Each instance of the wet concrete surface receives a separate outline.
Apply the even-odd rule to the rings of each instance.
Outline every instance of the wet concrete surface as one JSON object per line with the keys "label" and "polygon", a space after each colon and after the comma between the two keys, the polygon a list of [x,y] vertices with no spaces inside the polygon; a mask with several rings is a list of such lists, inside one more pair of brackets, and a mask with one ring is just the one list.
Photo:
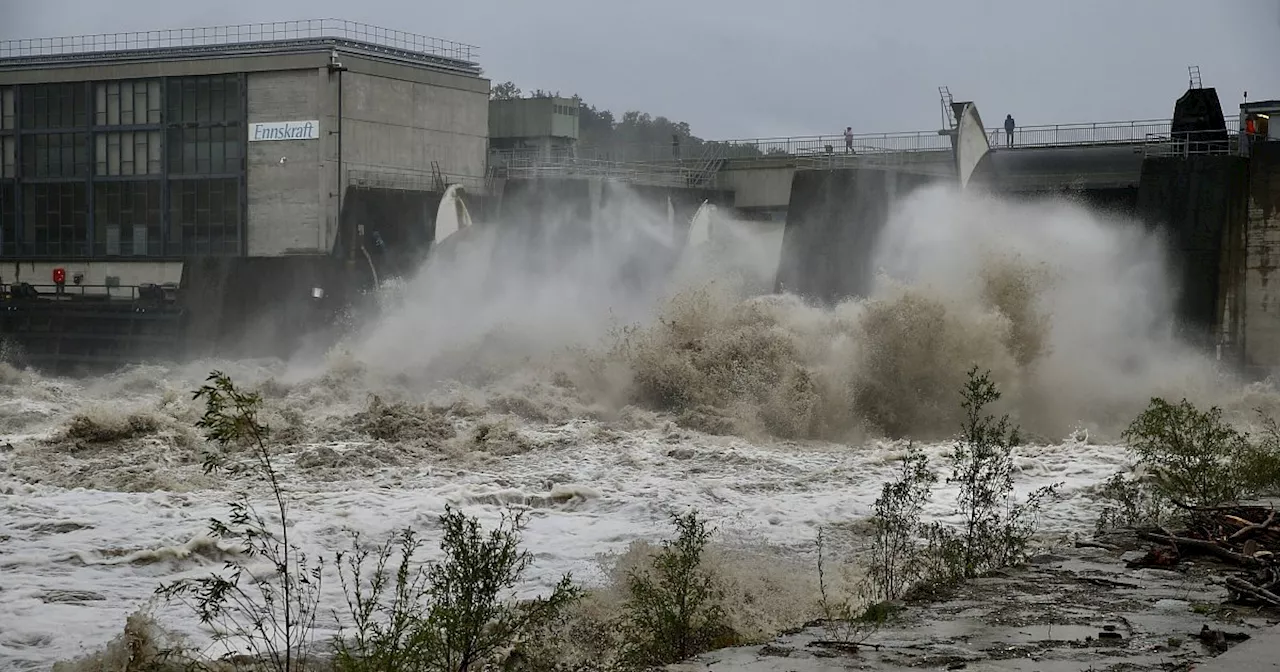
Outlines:
{"label": "wet concrete surface", "polygon": [[[1031,564],[968,582],[932,602],[908,603],[891,624],[867,636],[861,646],[850,646],[828,628],[817,625],[784,635],[767,644],[711,652],[670,669],[677,670],[768,672],[822,672],[838,670],[938,670],[1056,672],[1102,671],[1133,672],[1203,669],[1194,666],[1223,652],[1203,643],[1198,636],[1204,626],[1227,633],[1233,640],[1244,634],[1266,641],[1279,614],[1224,603],[1227,598],[1221,566],[1186,561],[1175,570],[1127,569],[1118,552],[1087,548],[1066,550],[1036,557]],[[1230,645],[1249,647],[1251,642]]]}

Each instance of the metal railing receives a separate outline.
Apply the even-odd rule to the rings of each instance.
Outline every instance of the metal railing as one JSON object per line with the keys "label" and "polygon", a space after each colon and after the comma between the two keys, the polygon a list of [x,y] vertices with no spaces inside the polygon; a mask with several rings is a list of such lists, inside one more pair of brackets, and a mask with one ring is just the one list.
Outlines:
{"label": "metal railing", "polygon": [[654,162],[627,162],[586,159],[561,154],[553,155],[542,154],[535,156],[515,156],[495,165],[497,178],[583,177],[661,186],[701,186],[702,177],[697,170],[676,164],[665,164]]}
{"label": "metal railing", "polygon": [[1008,147],[1025,148],[1143,143],[1148,136],[1155,134],[1168,134],[1171,127],[1171,119],[1153,119],[1151,120],[1119,121],[1081,124],[1056,124],[1015,128],[1011,145],[1003,128],[987,129],[989,143],[994,148]]}
{"label": "metal railing", "polygon": [[1145,140],[1142,150],[1145,157],[1177,157],[1219,155],[1241,155],[1240,134],[1234,131],[1216,131],[1198,131],[1173,134],[1152,134]]}
{"label": "metal railing", "polygon": [[[31,300],[20,295],[18,288],[23,285],[27,285],[36,292],[35,299],[46,301],[70,301],[84,299],[88,300],[134,302],[142,301],[148,289],[141,285],[76,284],[72,283],[60,286],[52,283],[15,282],[13,283],[0,283],[0,303],[11,303]],[[172,300],[172,292],[176,291],[176,285],[155,284],[148,290],[154,295],[153,300],[161,301]]]}
{"label": "metal railing", "polygon": [[375,166],[363,166],[346,169],[346,178],[348,186],[407,191],[438,191],[442,181],[444,185],[460,184],[467,192],[479,194],[487,192],[487,182],[484,176],[465,175],[442,172],[437,175],[430,172]]}
{"label": "metal railing", "polygon": [[[729,160],[812,157],[893,153],[950,152],[952,147],[950,137],[936,130],[897,133],[854,134],[851,148],[847,147],[843,135],[820,135],[691,142],[678,148],[671,144],[632,143],[607,146],[579,145],[573,149],[557,150],[562,156],[580,159],[628,163],[700,163],[710,159]],[[1144,145],[1149,137],[1170,134],[1171,119],[1158,119],[1030,126],[1015,129],[1012,145],[1013,149],[1124,144]],[[490,155],[498,163],[513,159],[532,160],[544,150],[494,150]],[[1010,147],[1003,128],[986,129],[991,146],[998,149]],[[1234,118],[1226,120],[1228,128],[1233,129],[1239,122]]]}
{"label": "metal railing", "polygon": [[[708,182],[704,167],[728,160],[777,158],[794,162],[796,169],[827,169],[835,167],[892,167],[931,174],[954,172],[949,162],[936,160],[939,155],[948,156],[953,149],[949,135],[935,131],[854,135],[852,148],[846,147],[844,135],[833,135],[705,141],[680,147],[679,158],[673,145],[633,144],[604,147],[585,145],[552,150],[536,149],[491,150],[489,163],[509,176],[565,175],[592,176],[667,184],[702,184]],[[1228,118],[1226,135],[1233,139],[1226,145],[1205,135],[1204,141],[1171,138],[1171,120],[1147,120],[1032,126],[1015,129],[1012,149],[1130,145],[1149,155],[1166,155],[1237,152],[1239,146],[1235,131],[1238,120]],[[988,139],[995,150],[1010,147],[1003,129],[987,129]]]}
{"label": "metal railing", "polygon": [[405,52],[474,63],[478,48],[473,45],[340,19],[309,19],[277,22],[69,36],[0,40],[0,59],[15,59],[140,50],[244,45],[305,40],[326,39],[348,40]]}

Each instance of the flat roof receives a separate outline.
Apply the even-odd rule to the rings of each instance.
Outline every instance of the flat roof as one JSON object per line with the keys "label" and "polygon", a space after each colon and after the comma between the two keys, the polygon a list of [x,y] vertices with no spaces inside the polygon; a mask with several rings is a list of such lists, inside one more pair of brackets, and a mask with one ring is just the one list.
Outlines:
{"label": "flat roof", "polygon": [[478,48],[473,45],[340,19],[309,19],[292,21],[41,38],[23,38],[0,41],[0,68],[62,66],[127,61],[139,61],[278,53],[326,48],[362,53],[405,63],[420,65],[479,76],[482,71],[476,59]]}

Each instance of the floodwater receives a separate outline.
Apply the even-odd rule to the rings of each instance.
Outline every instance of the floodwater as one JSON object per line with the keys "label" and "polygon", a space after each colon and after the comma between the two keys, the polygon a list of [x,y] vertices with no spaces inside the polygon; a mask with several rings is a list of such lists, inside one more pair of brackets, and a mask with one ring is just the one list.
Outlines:
{"label": "floodwater", "polygon": [[[0,366],[0,668],[32,671],[100,648],[122,632],[127,615],[149,606],[159,626],[206,645],[209,638],[189,611],[153,600],[158,585],[218,569],[234,552],[207,537],[208,525],[241,490],[265,505],[265,483],[254,475],[205,474],[200,467],[210,447],[193,427],[203,409],[191,394],[214,369],[264,396],[263,420],[272,427],[271,453],[290,499],[290,536],[314,559],[349,548],[351,531],[377,542],[408,526],[429,541],[447,503],[492,524],[512,505],[531,511],[523,541],[535,558],[521,595],[538,593],[567,571],[590,586],[610,581],[603,557],[670,534],[669,515],[697,508],[717,529],[718,542],[738,549],[720,569],[744,586],[760,586],[750,608],[732,608],[741,629],[770,635],[814,617],[814,547],[819,527],[857,529],[911,440],[922,446],[945,481],[945,452],[959,423],[959,390],[971,366],[988,369],[1005,394],[993,411],[1010,413],[1028,435],[1015,452],[1017,492],[1060,482],[1062,496],[1041,515],[1043,540],[1091,530],[1099,507],[1091,489],[1129,463],[1118,434],[1153,394],[1181,395],[1222,404],[1237,418],[1276,399],[1268,387],[1244,387],[1218,374],[1216,364],[1176,343],[1162,314],[1172,302],[1159,248],[1132,225],[1098,218],[1070,204],[1011,204],[939,189],[919,193],[896,213],[874,258],[884,274],[874,296],[820,308],[791,296],[751,297],[776,268],[777,235],[763,242],[727,221],[713,264],[684,252],[674,274],[680,284],[633,293],[613,274],[672,270],[632,263],[633,231],[671,245],[666,215],[623,210],[600,230],[629,232],[546,274],[546,264],[485,283],[488,255],[455,250],[447,266],[433,267],[388,292],[383,315],[319,360],[302,362],[211,361],[133,367],[108,376],[71,380]],[[345,607],[332,561],[324,573],[321,614]],[[941,482],[926,514],[946,520],[952,513],[955,490]]]}

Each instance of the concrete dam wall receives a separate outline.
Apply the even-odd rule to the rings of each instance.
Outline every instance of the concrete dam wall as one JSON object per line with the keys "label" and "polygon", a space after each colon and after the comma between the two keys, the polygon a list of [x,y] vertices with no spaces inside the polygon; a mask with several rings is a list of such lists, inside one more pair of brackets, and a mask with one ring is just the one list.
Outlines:
{"label": "concrete dam wall", "polygon": [[880,233],[886,224],[895,203],[922,186],[939,182],[946,178],[874,169],[851,168],[819,171],[797,171],[793,179],[777,275],[777,290],[799,294],[826,303],[835,303],[849,297],[863,296],[870,290],[874,277],[871,258]]}
{"label": "concrete dam wall", "polygon": [[1242,363],[1246,369],[1264,375],[1273,374],[1280,366],[1280,142],[1258,143],[1252,148],[1248,166],[1248,196],[1243,235],[1239,241],[1241,289],[1233,295],[1242,323],[1239,327]]}
{"label": "concrete dam wall", "polygon": [[1148,158],[1143,162],[1136,214],[1141,220],[1162,233],[1168,251],[1170,266],[1178,291],[1176,307],[1182,338],[1208,349],[1217,345],[1227,293],[1236,282],[1233,276],[1239,265],[1237,246],[1228,242],[1238,235],[1244,220],[1247,172],[1243,156],[1201,156]]}

